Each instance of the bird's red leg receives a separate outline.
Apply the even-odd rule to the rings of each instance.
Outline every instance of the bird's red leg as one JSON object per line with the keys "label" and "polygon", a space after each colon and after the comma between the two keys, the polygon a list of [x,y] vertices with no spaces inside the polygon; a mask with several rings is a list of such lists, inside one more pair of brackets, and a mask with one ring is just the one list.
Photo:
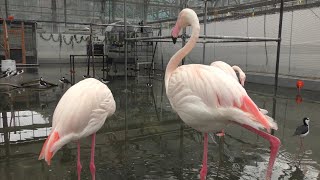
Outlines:
{"label": "bird's red leg", "polygon": [[81,167],[80,156],[80,141],[78,141],[77,146],[77,165],[78,179],[78,180],[82,179],[80,177],[81,173],[82,165]]}
{"label": "bird's red leg", "polygon": [[206,179],[207,171],[207,161],[208,145],[208,133],[204,133],[204,144],[203,157],[202,168],[200,172],[200,178],[201,180],[205,180]]}
{"label": "bird's red leg", "polygon": [[271,149],[269,161],[266,177],[267,180],[270,180],[271,178],[273,166],[281,143],[279,139],[276,137],[272,135],[254,128],[250,126],[241,124],[239,124],[243,127],[269,141],[270,145],[271,145],[270,149]]}
{"label": "bird's red leg", "polygon": [[96,133],[92,134],[92,140],[91,149],[91,153],[90,168],[91,173],[92,177],[92,180],[95,180],[95,174],[96,170],[94,162],[95,146],[95,141]]}

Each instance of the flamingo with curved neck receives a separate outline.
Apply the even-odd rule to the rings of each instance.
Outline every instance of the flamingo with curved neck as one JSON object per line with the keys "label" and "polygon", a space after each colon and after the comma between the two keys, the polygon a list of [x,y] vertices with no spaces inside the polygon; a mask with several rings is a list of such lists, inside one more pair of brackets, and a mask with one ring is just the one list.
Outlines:
{"label": "flamingo with curved neck", "polygon": [[181,29],[188,26],[192,26],[192,34],[188,42],[185,46],[172,56],[167,66],[165,76],[165,85],[168,98],[172,107],[186,124],[195,129],[204,133],[204,146],[202,166],[200,173],[201,180],[205,180],[207,173],[207,161],[208,141],[207,132],[215,132],[225,128],[225,126],[231,123],[237,124],[262,137],[270,142],[271,148],[270,158],[266,175],[266,179],[271,179],[272,170],[280,144],[280,140],[276,137],[259,129],[265,129],[269,132],[273,129],[277,130],[277,125],[273,119],[262,113],[248,95],[243,87],[231,76],[219,68],[212,66],[197,64],[193,64],[178,66],[182,60],[192,49],[195,45],[198,39],[200,30],[199,20],[196,13],[192,10],[187,8],[181,11],[171,34],[174,41],[178,36]]}

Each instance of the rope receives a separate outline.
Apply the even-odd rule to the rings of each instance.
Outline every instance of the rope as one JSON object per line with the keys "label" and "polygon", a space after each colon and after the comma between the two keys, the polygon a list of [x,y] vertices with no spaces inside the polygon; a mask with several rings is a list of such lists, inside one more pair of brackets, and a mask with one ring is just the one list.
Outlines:
{"label": "rope", "polygon": [[88,41],[89,40],[89,36],[86,37],[82,36],[81,35],[80,40],[78,40],[76,35],[73,35],[73,39],[74,39],[76,43],[80,44],[82,41]]}
{"label": "rope", "polygon": [[[52,40],[54,42],[58,42],[62,43],[62,41],[67,45],[71,45],[73,49],[74,45],[74,42],[78,44],[82,43],[83,41],[87,41],[89,40],[89,36],[86,37],[82,36],[78,39],[76,34],[72,35],[73,36],[70,36],[69,40],[67,40],[66,35],[62,35],[60,32],[57,39],[54,39],[54,35],[52,34],[49,35],[49,37],[45,37],[42,32],[41,34],[40,32],[40,36],[43,40],[48,41]],[[105,39],[101,42],[105,42],[106,41],[106,37]]]}
{"label": "rope", "polygon": [[66,45],[70,45],[70,43],[73,49],[74,45],[73,40],[74,36],[70,36],[69,42],[66,41],[66,38],[64,34],[63,36],[63,40]]}

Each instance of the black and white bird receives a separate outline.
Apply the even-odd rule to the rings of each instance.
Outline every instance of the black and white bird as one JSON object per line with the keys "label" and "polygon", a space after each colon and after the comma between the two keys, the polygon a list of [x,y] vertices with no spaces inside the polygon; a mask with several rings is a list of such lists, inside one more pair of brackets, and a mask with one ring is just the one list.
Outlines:
{"label": "black and white bird", "polygon": [[67,79],[64,77],[62,77],[59,81],[60,83],[67,84],[71,84],[71,82]]}
{"label": "black and white bird", "polygon": [[41,76],[39,82],[39,83],[41,87],[47,87],[48,85]]}
{"label": "black and white bird", "polygon": [[11,70],[9,67],[6,71],[2,72],[2,75],[4,75],[12,71]]}
{"label": "black and white bird", "polygon": [[19,70],[17,71],[11,71],[10,76],[13,77],[11,76],[16,76],[21,74],[25,71],[23,70]]}
{"label": "black and white bird", "polygon": [[309,125],[310,119],[308,117],[304,117],[306,118],[303,118],[303,125],[297,127],[294,134],[292,135],[295,136],[300,136],[300,150],[303,150],[304,148],[303,142],[302,139],[309,134],[310,131],[308,130],[310,129]]}
{"label": "black and white bird", "polygon": [[0,78],[5,78],[9,77],[11,72],[9,71],[7,71],[3,74],[2,74]]}
{"label": "black and white bird", "polygon": [[91,76],[89,75],[83,75],[83,77],[84,79],[89,78],[91,78]]}
{"label": "black and white bird", "polygon": [[105,84],[109,83],[111,81],[109,81],[105,78],[100,78],[100,81]]}
{"label": "black and white bird", "polygon": [[308,117],[304,117],[306,118],[303,118],[303,125],[297,127],[294,134],[292,135],[294,136],[299,135],[297,136],[304,137],[309,134],[309,125],[310,119]]}

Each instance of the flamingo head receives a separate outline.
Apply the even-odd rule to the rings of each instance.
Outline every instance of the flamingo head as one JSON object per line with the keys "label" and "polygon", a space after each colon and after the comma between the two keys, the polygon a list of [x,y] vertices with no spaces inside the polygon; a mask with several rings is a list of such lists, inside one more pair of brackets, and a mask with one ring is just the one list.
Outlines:
{"label": "flamingo head", "polygon": [[192,9],[186,8],[179,13],[176,23],[171,32],[172,39],[174,44],[175,44],[181,30],[182,29],[186,27],[191,25],[191,22],[195,19],[193,18],[197,18],[197,15]]}

